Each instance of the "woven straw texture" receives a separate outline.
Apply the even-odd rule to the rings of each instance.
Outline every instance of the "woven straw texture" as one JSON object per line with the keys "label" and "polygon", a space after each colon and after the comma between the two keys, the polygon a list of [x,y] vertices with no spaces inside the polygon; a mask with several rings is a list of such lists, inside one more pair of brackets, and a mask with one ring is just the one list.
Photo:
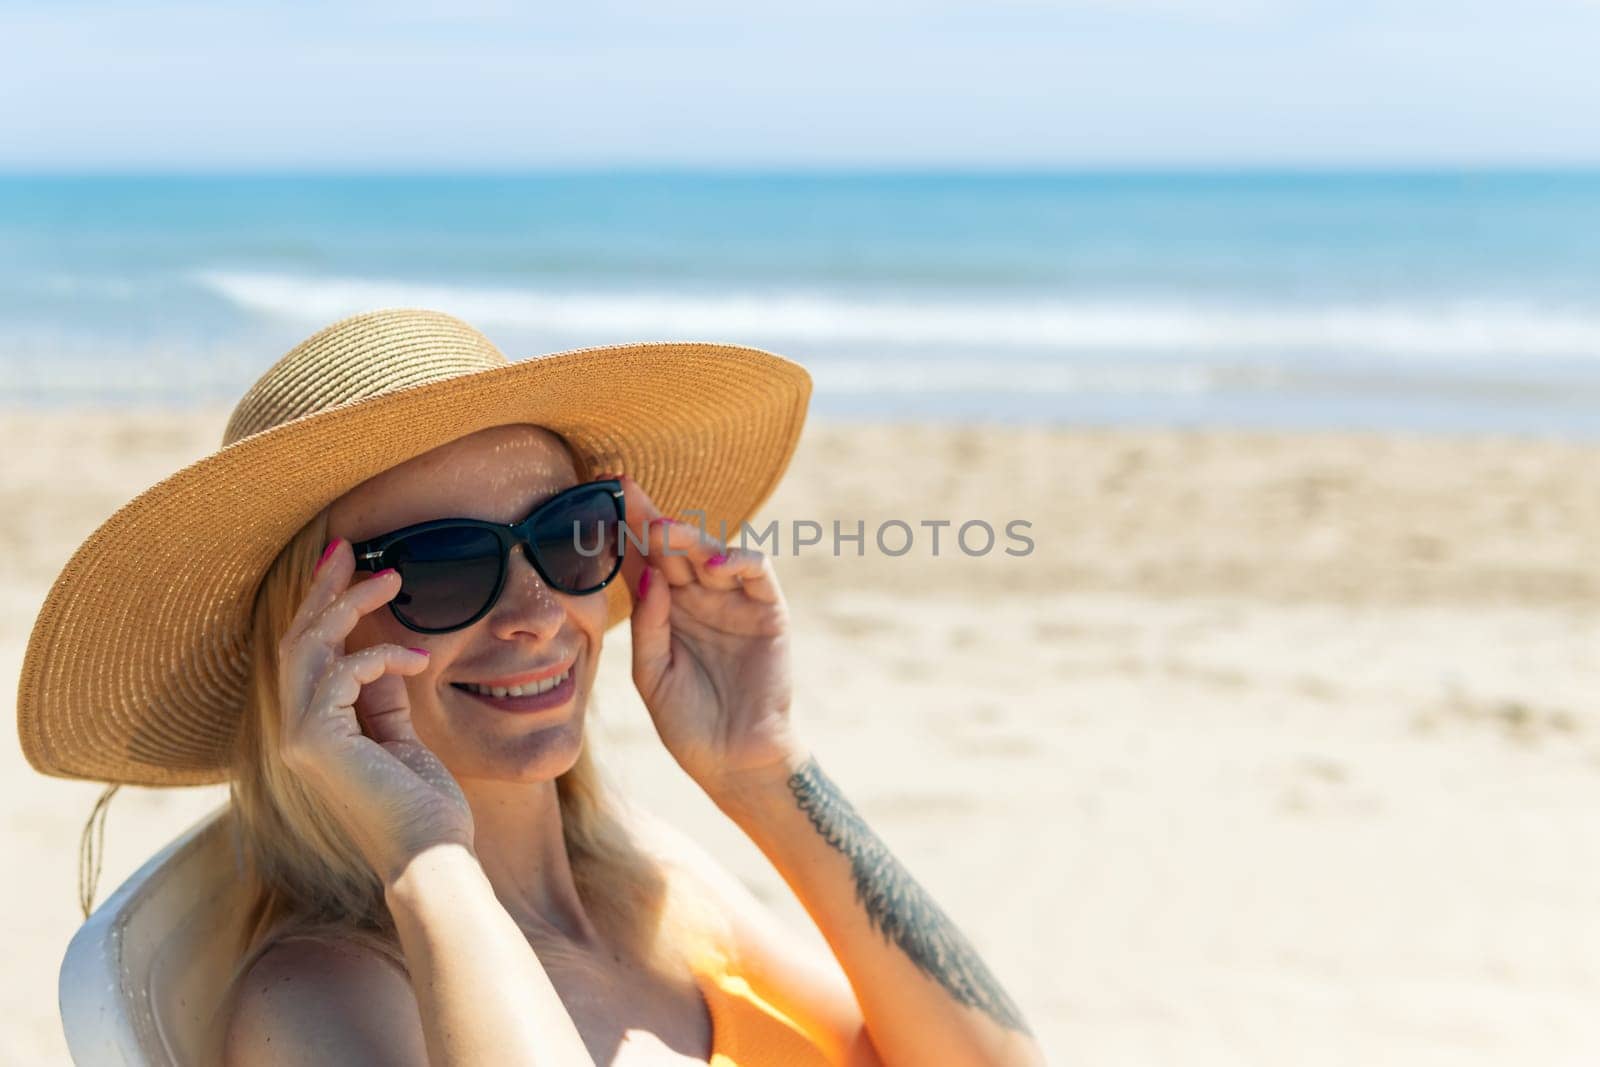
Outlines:
{"label": "woven straw texture", "polygon": [[[34,624],[22,666],[17,705],[21,748],[36,770],[56,776],[164,787],[225,781],[237,724],[244,710],[251,606],[259,581],[284,544],[321,509],[367,478],[444,443],[497,424],[533,423],[560,433],[579,458],[580,476],[625,469],[669,516],[704,509],[712,531],[752,519],[786,470],[803,427],[812,382],[802,366],[758,349],[707,343],[645,343],[582,349],[511,363],[473,327],[440,312],[402,309],[367,313],[338,322],[304,341],[266,372],[233,410],[221,449],[171,475],[120,508],[79,547],[55,581]],[[610,626],[627,617],[632,605],[626,582],[614,581],[607,589]]]}

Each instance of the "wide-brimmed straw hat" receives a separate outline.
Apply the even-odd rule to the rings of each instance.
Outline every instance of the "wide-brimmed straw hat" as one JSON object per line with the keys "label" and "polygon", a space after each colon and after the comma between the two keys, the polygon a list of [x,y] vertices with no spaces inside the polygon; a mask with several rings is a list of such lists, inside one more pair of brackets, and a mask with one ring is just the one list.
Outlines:
{"label": "wide-brimmed straw hat", "polygon": [[[288,540],[324,507],[375,474],[450,441],[491,426],[531,422],[560,434],[573,450],[583,477],[625,470],[668,516],[703,509],[712,530],[748,521],[774,490],[798,443],[811,391],[809,374],[795,362],[754,348],[712,343],[640,343],[581,349],[512,362],[470,325],[437,311],[403,309],[359,314],[321,330],[285,355],[240,399],[227,425],[221,449],[167,477],[115,512],[75,551],[44,600],[23,658],[17,705],[21,747],[30,764],[47,775],[159,786],[215,783],[227,779],[236,729],[245,708],[252,605],[261,578]],[[608,627],[629,616],[632,594],[623,581],[607,586]]]}

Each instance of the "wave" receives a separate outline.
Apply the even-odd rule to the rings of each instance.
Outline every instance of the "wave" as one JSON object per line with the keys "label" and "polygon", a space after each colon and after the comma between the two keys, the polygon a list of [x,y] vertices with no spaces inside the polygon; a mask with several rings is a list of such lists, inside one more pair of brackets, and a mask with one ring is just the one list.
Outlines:
{"label": "wave", "polygon": [[1560,357],[1592,359],[1600,355],[1600,315],[1526,304],[1465,300],[1432,304],[1254,305],[1142,300],[958,300],[860,296],[805,292],[698,294],[653,290],[572,292],[345,277],[209,271],[194,276],[195,282],[241,309],[272,316],[322,322],[379,306],[422,306],[446,309],[484,329],[509,328],[580,336],[767,338],[802,344],[908,346],[989,350],[998,347],[1145,353],[1266,352],[1318,351],[1426,357]]}
{"label": "wave", "polygon": [[1228,375],[1215,368],[1196,365],[1167,365],[1139,367],[1048,364],[1027,361],[915,362],[900,360],[823,360],[808,361],[806,366],[819,393],[854,395],[918,394],[922,393],[1067,395],[1109,393],[1144,394],[1202,394],[1224,384]]}

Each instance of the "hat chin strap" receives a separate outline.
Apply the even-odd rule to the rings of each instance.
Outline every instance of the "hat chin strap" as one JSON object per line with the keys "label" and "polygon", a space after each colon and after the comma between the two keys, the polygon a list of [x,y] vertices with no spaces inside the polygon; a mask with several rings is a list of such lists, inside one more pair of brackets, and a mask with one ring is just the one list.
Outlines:
{"label": "hat chin strap", "polygon": [[110,802],[120,788],[119,783],[109,785],[98,798],[85,825],[80,842],[78,889],[80,905],[86,920],[92,914],[94,894],[99,880],[104,851],[104,825]]}

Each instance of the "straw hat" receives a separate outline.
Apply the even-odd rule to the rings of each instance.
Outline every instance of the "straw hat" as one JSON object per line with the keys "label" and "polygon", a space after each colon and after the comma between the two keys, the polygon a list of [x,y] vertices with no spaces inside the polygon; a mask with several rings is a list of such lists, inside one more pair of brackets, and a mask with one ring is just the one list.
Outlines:
{"label": "straw hat", "polygon": [[[755,348],[706,343],[644,343],[582,349],[510,363],[479,331],[444,313],[407,309],[358,314],[317,332],[278,361],[239,401],[225,430],[222,448],[161,481],[118,510],[79,547],[55,581],[34,624],[22,666],[17,704],[21,749],[34,768],[49,775],[159,786],[215,783],[227,779],[233,738],[244,707],[253,596],[270,563],[298,529],[346,491],[387,468],[481,428],[531,422],[560,434],[574,450],[582,477],[622,469],[642,485],[666,515],[701,508],[713,529],[749,520],[774,489],[799,441],[812,385],[803,367]],[[623,581],[606,587],[610,627],[631,613],[631,594]]]}

